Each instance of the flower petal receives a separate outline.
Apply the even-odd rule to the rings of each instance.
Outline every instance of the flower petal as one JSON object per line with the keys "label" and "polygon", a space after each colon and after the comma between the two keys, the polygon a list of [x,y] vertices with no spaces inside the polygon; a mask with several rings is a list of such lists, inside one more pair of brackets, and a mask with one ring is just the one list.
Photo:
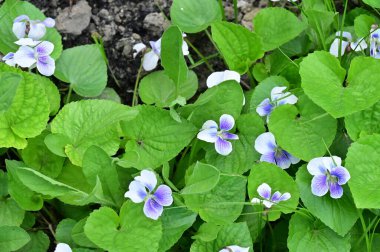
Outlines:
{"label": "flower petal", "polygon": [[207,79],[206,82],[207,87],[210,88],[218,85],[224,81],[224,72],[215,72],[211,74],[210,74]]}
{"label": "flower petal", "polygon": [[40,41],[36,41],[30,38],[22,38],[17,41],[14,43],[20,46],[29,46],[34,47],[40,43],[42,42]]}
{"label": "flower petal", "polygon": [[160,217],[163,211],[163,206],[162,206],[153,199],[151,198],[150,198],[145,202],[143,210],[145,215],[149,218],[156,220]]}
{"label": "flower petal", "polygon": [[256,112],[261,116],[265,116],[269,115],[272,111],[274,107],[274,106],[271,102],[269,98],[266,98],[260,103],[256,109]]}
{"label": "flower petal", "polygon": [[274,87],[271,91],[271,100],[273,101],[277,100],[282,97],[284,96],[283,91],[287,89],[287,87]]}
{"label": "flower petal", "polygon": [[287,93],[284,93],[282,97],[277,100],[277,104],[280,105],[289,104],[293,104],[297,103],[298,99],[295,95],[293,95],[289,92],[285,92]]}
{"label": "flower petal", "polygon": [[225,156],[230,154],[232,151],[232,145],[231,143],[227,141],[222,139],[223,138],[218,137],[217,141],[215,142],[215,146],[216,152],[220,154]]}
{"label": "flower petal", "polygon": [[47,56],[51,54],[54,50],[54,44],[48,41],[44,41],[35,47],[36,51],[39,56]]}
{"label": "flower petal", "polygon": [[285,201],[290,199],[291,198],[291,194],[287,192],[283,194],[282,194],[279,200],[280,201]]}
{"label": "flower petal", "polygon": [[280,198],[282,195],[279,191],[277,191],[272,195],[271,200],[273,202],[278,202]]}
{"label": "flower petal", "polygon": [[31,22],[30,25],[30,29],[28,33],[28,37],[34,39],[34,40],[38,40],[42,38],[45,34],[46,32],[46,28],[44,24],[40,22],[34,22],[36,23]]}
{"label": "flower petal", "polygon": [[261,163],[262,162],[266,162],[274,164],[276,164],[275,157],[275,152],[273,151],[274,152],[269,152],[265,154],[262,154],[260,158]]}
{"label": "flower petal", "polygon": [[359,38],[357,42],[351,42],[350,47],[355,51],[362,51],[369,47],[368,46],[366,42],[363,38]]}
{"label": "flower petal", "polygon": [[235,122],[234,118],[230,115],[226,114],[223,114],[220,118],[220,124],[219,126],[221,130],[227,131],[231,130],[234,126]]}
{"label": "flower petal", "polygon": [[133,46],[133,50],[135,51],[133,54],[133,58],[134,58],[141,52],[146,49],[146,45],[142,43],[138,43]]}
{"label": "flower petal", "polygon": [[143,202],[146,197],[149,194],[147,194],[145,186],[139,182],[135,181],[132,181],[129,185],[129,191],[127,191],[124,195],[125,198],[129,198],[135,203],[139,203]]}
{"label": "flower petal", "polygon": [[289,153],[287,151],[283,150],[286,154],[290,160],[292,164],[296,164],[300,162],[300,159],[296,157],[295,157]]}
{"label": "flower petal", "polygon": [[277,146],[276,144],[274,135],[270,132],[265,132],[267,133],[263,133],[256,138],[254,148],[255,146],[256,151],[260,153],[261,154],[265,154],[274,152],[274,151]]}
{"label": "flower petal", "polygon": [[276,151],[275,154],[275,159],[276,165],[283,169],[286,169],[290,167],[291,163],[291,161],[287,155],[286,152],[282,151]]}
{"label": "flower petal", "polygon": [[309,161],[309,162],[307,165],[307,169],[310,174],[314,176],[317,175],[325,175],[327,170],[326,170],[325,166],[323,162],[323,157],[318,157],[320,158],[315,158]]}
{"label": "flower petal", "polygon": [[40,56],[42,57],[38,57],[37,64],[37,68],[38,70],[42,75],[49,76],[53,75],[55,70],[55,63],[54,59],[49,56]]}
{"label": "flower petal", "polygon": [[343,195],[343,190],[342,186],[337,183],[331,183],[330,188],[330,196],[335,199],[341,198]]}
{"label": "flower petal", "polygon": [[47,18],[42,22],[46,27],[51,28],[55,26],[55,20],[49,17]]}
{"label": "flower petal", "polygon": [[68,244],[64,243],[58,243],[54,251],[55,252],[72,252],[72,250]]}
{"label": "flower petal", "polygon": [[140,176],[136,176],[134,179],[142,184],[146,187],[148,188],[149,192],[152,192],[156,186],[157,184],[157,179],[155,173],[151,171],[147,170],[142,170]]}
{"label": "flower petal", "polygon": [[[333,42],[330,47],[330,53],[336,57],[338,57],[339,45],[340,40],[339,38],[335,38]],[[349,42],[345,41],[341,41],[341,55],[344,55],[346,49],[349,44]]]}
{"label": "flower petal", "polygon": [[263,200],[262,202],[265,207],[269,209],[270,208],[274,205],[274,203],[267,200]]}
{"label": "flower petal", "polygon": [[208,128],[210,129],[205,129],[201,131],[197,134],[197,138],[203,141],[205,141],[211,143],[215,143],[218,139],[217,133],[217,129],[215,128]]}
{"label": "flower petal", "polygon": [[24,22],[17,22],[13,23],[13,25],[12,30],[15,35],[18,39],[24,38],[26,34],[26,23]]}
{"label": "flower petal", "polygon": [[340,166],[341,166],[341,158],[336,156],[331,156],[333,157],[323,157],[323,163],[325,168],[329,170],[330,170],[335,167]]}
{"label": "flower petal", "polygon": [[337,31],[336,33],[336,37],[340,38],[341,34],[343,39],[344,38],[349,41],[353,40],[352,39],[352,36],[350,32],[342,31]]}
{"label": "flower petal", "polygon": [[22,67],[26,67],[28,68],[32,66],[32,65],[36,63],[36,60],[34,56],[34,49],[27,46],[21,46],[15,54],[14,57],[15,63]]}
{"label": "flower petal", "polygon": [[317,196],[322,196],[326,194],[328,192],[329,188],[327,180],[327,176],[323,175],[317,175],[313,177],[311,185],[312,193]]}
{"label": "flower petal", "polygon": [[254,204],[261,204],[262,202],[262,200],[258,198],[252,198],[251,203]]}
{"label": "flower petal", "polygon": [[221,136],[222,136],[223,139],[228,140],[237,140],[239,139],[238,135],[232,133],[226,132],[222,132]]}
{"label": "flower petal", "polygon": [[160,57],[161,49],[161,37],[159,40],[155,41],[150,41],[150,44],[153,51],[158,57]]}
{"label": "flower petal", "polygon": [[[249,252],[249,247],[246,248],[235,245],[229,245],[231,246],[227,246],[224,250],[224,251],[229,252]],[[223,252],[223,250],[218,251],[221,252],[221,251]]]}
{"label": "flower petal", "polygon": [[340,185],[343,185],[347,183],[350,178],[350,174],[347,169],[341,166],[337,166],[339,167],[332,168],[331,173],[329,173],[333,176],[337,177],[338,181],[336,182]]}
{"label": "flower petal", "polygon": [[156,68],[158,64],[159,58],[153,51],[151,51],[144,54],[143,61],[143,67],[145,71],[150,71]]}
{"label": "flower petal", "polygon": [[184,56],[189,55],[189,48],[187,43],[185,43],[187,42],[183,40],[182,47],[182,51]]}
{"label": "flower petal", "polygon": [[6,64],[10,66],[15,66],[16,64],[15,60],[14,59],[14,54],[15,53],[11,52],[7,54],[2,58],[3,62],[4,60]]}
{"label": "flower petal", "polygon": [[173,202],[172,191],[169,186],[164,185],[160,185],[154,194],[154,198],[157,203],[163,206],[170,206]]}
{"label": "flower petal", "polygon": [[212,120],[207,120],[202,126],[202,130],[207,129],[213,128],[218,129],[218,126],[216,122]]}
{"label": "flower petal", "polygon": [[257,191],[258,194],[263,198],[267,200],[270,200],[271,198],[271,187],[266,183],[262,183],[262,184],[258,186]]}

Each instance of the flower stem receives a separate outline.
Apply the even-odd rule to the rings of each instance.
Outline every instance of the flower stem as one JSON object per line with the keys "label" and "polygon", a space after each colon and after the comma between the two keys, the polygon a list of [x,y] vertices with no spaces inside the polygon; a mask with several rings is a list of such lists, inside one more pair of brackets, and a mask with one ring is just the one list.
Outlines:
{"label": "flower stem", "polygon": [[132,107],[138,104],[138,100],[137,95],[138,83],[139,85],[142,69],[143,64],[142,60],[139,68],[138,71],[138,73],[136,79],[134,90],[133,92],[132,105],[131,105]]}
{"label": "flower stem", "polygon": [[70,84],[68,92],[66,99],[65,105],[66,103],[67,105],[70,101],[72,92],[72,85]]}
{"label": "flower stem", "polygon": [[342,57],[341,53],[342,45],[343,29],[345,21],[346,13],[347,12],[348,0],[345,0],[343,16],[342,18],[340,30],[340,34],[338,50],[338,56],[340,62]]}
{"label": "flower stem", "polygon": [[363,230],[363,231],[365,234],[365,238],[366,242],[367,252],[371,252],[371,248],[369,239],[366,225],[361,211],[357,209],[357,210],[360,220]]}
{"label": "flower stem", "polygon": [[[211,72],[214,72],[214,70],[208,61],[207,57],[204,56],[190,41],[186,38],[183,39],[186,41],[186,42],[199,57],[203,60],[207,67]],[[193,62],[192,64],[194,64]]]}
{"label": "flower stem", "polygon": [[221,0],[217,1],[219,2],[219,6],[222,14],[223,16],[223,20],[226,20],[226,17],[223,5],[223,1]]}

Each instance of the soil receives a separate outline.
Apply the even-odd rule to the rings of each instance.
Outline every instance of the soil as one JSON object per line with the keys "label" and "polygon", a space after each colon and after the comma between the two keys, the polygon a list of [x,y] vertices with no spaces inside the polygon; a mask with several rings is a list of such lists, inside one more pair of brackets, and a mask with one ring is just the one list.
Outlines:
{"label": "soil", "polygon": [[[85,44],[93,43],[91,36],[94,32],[100,34],[103,38],[106,51],[110,67],[119,83],[119,87],[109,72],[108,86],[114,88],[121,98],[123,103],[130,104],[138,70],[140,63],[140,57],[134,58],[132,48],[135,43],[142,42],[148,45],[150,40],[157,40],[162,34],[164,27],[170,24],[162,15],[169,16],[169,9],[173,0],[86,0],[92,9],[90,25],[80,35],[66,34],[62,34],[64,48],[68,48]],[[46,16],[55,18],[67,7],[71,4],[75,4],[76,0],[29,0],[37,7],[44,12]],[[188,36],[189,40],[205,55],[210,55],[216,51],[208,40],[204,33],[201,34]],[[239,0],[239,20],[244,20],[244,15],[254,9],[259,5],[266,5],[260,1],[250,0]],[[205,84],[205,80],[211,72],[203,65],[196,68],[196,72],[200,81],[201,89]],[[227,1],[226,6],[226,15],[228,19],[233,20],[233,9],[232,4]],[[223,65],[218,61],[210,61],[216,70],[225,70]],[[200,60],[194,52],[195,51],[189,50],[195,61]],[[247,14],[249,19],[255,13]],[[248,20],[247,24],[252,23]]]}

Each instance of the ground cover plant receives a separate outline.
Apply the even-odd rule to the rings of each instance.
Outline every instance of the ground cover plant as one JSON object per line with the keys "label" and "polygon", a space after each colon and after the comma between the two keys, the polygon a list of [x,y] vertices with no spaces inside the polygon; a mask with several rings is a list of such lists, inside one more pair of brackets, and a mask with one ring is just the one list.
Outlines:
{"label": "ground cover plant", "polygon": [[[326,0],[272,1],[254,17],[252,31],[235,22],[227,21],[222,0],[173,0],[168,18],[171,24],[158,40],[135,44],[133,56],[140,63],[132,101],[122,105],[117,94],[107,86],[107,79],[114,78],[100,34],[93,34],[93,44],[63,49],[61,35],[55,28],[56,22],[27,1],[5,0],[0,7],[0,51],[3,55],[0,70],[0,251],[66,252],[109,251],[113,252],[146,251],[238,252],[247,251],[380,251],[380,245],[380,152],[380,28],[380,3],[376,0],[352,3]],[[206,37],[216,52],[205,55],[189,39],[197,36]],[[205,65],[209,72],[204,86],[199,82],[197,70]],[[237,1],[233,1],[234,15],[238,19]],[[218,71],[210,60],[218,61]]]}

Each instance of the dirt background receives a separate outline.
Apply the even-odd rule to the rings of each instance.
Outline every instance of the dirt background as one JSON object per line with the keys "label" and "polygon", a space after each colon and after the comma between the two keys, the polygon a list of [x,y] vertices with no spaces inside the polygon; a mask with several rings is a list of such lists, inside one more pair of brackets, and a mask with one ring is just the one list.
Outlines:
{"label": "dirt background", "polygon": [[[119,83],[119,87],[115,81],[109,72],[108,86],[114,88],[122,99],[123,103],[130,104],[141,57],[133,58],[133,45],[139,42],[147,44],[152,40],[156,40],[160,38],[165,28],[169,26],[171,22],[165,17],[168,17],[172,0],[52,0],[48,1],[44,0],[29,0],[37,7],[44,12],[46,16],[55,18],[57,22],[57,27],[60,31],[62,35],[64,48],[68,48],[85,44],[93,43],[91,36],[95,32],[101,35],[104,41],[106,51],[110,64],[111,69]],[[252,0],[238,0],[239,12],[239,22],[248,27],[251,27],[251,20],[258,11],[259,7],[263,7],[267,5],[267,0],[258,1]],[[187,36],[204,55],[210,55],[215,52],[204,33]],[[60,28],[60,16],[64,16],[64,13],[68,13],[72,17],[79,16],[78,21],[81,25],[74,22],[72,24],[68,23],[72,28],[79,27],[73,31],[66,31]],[[196,72],[199,79],[201,88],[205,86],[205,80],[210,72],[204,65],[197,67]],[[230,1],[225,1],[225,10],[227,19],[232,20],[234,19],[232,0]],[[223,65],[218,61],[210,61],[214,66],[215,70],[225,70]],[[190,52],[196,62],[199,59],[196,54],[190,48]],[[70,17],[63,19],[66,22]],[[85,26],[83,30],[80,25]]]}

